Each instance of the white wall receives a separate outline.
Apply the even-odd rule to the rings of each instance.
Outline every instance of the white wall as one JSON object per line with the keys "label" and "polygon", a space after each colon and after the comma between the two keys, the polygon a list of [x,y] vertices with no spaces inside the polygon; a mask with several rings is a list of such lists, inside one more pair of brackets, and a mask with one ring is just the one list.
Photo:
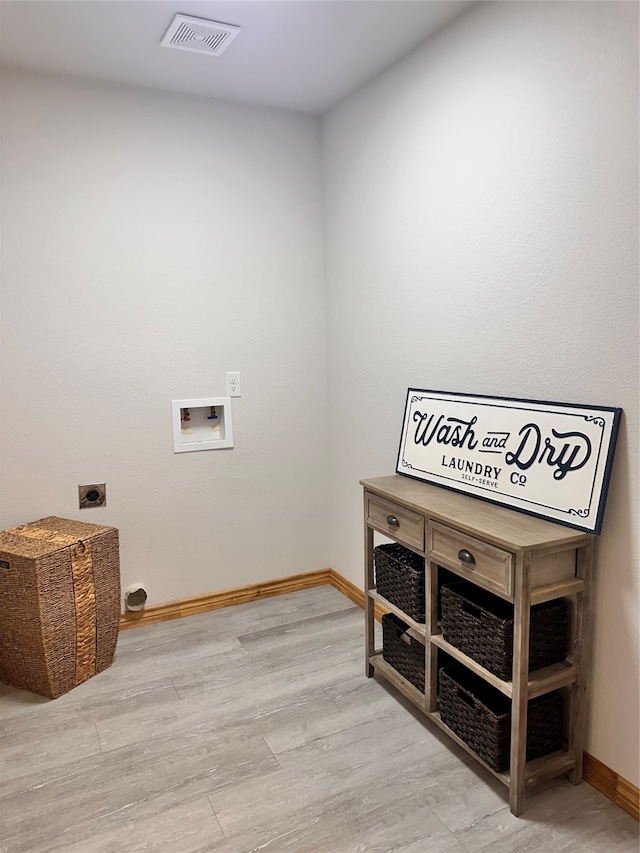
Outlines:
{"label": "white wall", "polygon": [[[3,97],[3,482],[3,528],[53,513],[120,527],[123,585],[144,581],[152,604],[326,567],[326,368],[318,121],[307,117],[34,74],[5,73]],[[170,399],[224,395],[226,370],[241,370],[243,396],[233,401],[235,449],[173,455]],[[78,511],[78,483],[107,483],[107,508]]]}
{"label": "white wall", "polygon": [[638,348],[638,164],[637,5],[630,3],[495,3],[476,6],[402,62],[335,108],[324,120],[329,381],[332,464],[330,479],[331,565],[361,586],[362,547],[360,479],[394,472],[405,392],[408,386],[622,407],[624,411],[603,531],[598,547],[589,751],[637,785],[638,781]]}

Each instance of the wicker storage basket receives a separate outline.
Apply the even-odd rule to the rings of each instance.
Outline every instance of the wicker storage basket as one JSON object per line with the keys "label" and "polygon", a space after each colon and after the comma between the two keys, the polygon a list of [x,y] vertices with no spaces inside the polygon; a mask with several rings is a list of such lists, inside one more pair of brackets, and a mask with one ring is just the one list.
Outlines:
{"label": "wicker storage basket", "polygon": [[[512,680],[514,610],[513,605],[465,580],[443,585],[441,592],[441,625],[444,639],[503,680]],[[566,656],[569,630],[569,603],[564,599],[557,599],[531,607],[529,655],[529,667],[530,671],[564,660]]]}
{"label": "wicker storage basket", "polygon": [[51,698],[58,697],[111,665],[118,636],[120,612],[120,586],[118,529],[53,517],[49,517],[0,533],[0,681]]}
{"label": "wicker storage basket", "polygon": [[376,585],[377,592],[417,622],[425,623],[425,569],[424,558],[398,544],[385,544],[374,548],[374,558]]}
{"label": "wicker storage basket", "polygon": [[[439,673],[440,716],[443,722],[469,746],[497,773],[509,769],[510,753],[511,704],[508,698],[461,665],[442,668]],[[561,749],[563,744],[563,699],[559,692],[555,691],[528,701],[527,743],[526,756],[528,761]]]}
{"label": "wicker storage basket", "polygon": [[409,626],[392,613],[382,615],[383,643],[383,659],[423,694],[425,687],[425,646],[417,640],[406,633]]}

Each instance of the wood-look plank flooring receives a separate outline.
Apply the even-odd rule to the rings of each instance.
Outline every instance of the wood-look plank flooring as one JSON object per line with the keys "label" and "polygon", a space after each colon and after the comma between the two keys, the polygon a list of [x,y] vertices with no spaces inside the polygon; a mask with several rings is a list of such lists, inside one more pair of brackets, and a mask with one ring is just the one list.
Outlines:
{"label": "wood-look plank flooring", "polygon": [[0,684],[0,852],[5,853],[299,853],[561,853],[630,853],[638,850],[638,823],[585,783],[575,788],[563,779],[531,796],[523,819],[511,816],[505,789],[427,722],[385,683],[364,677],[363,613],[328,585],[122,633],[113,667],[53,702]]}

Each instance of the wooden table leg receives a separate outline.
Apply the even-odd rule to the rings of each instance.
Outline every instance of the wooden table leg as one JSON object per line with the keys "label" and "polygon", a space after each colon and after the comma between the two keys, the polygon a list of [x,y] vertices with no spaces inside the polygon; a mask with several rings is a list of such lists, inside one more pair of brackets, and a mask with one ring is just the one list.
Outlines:
{"label": "wooden table leg", "polygon": [[367,592],[374,587],[373,539],[373,530],[369,527],[365,525],[365,570],[364,585],[365,633],[365,673],[368,677],[372,677],[374,670],[370,660],[375,648],[374,603]]}
{"label": "wooden table leg", "polygon": [[573,785],[582,782],[584,742],[586,729],[587,694],[587,674],[589,666],[590,646],[591,577],[592,573],[594,544],[591,538],[585,547],[578,549],[576,575],[584,581],[584,591],[576,596],[573,608],[571,658],[577,672],[577,680],[570,690],[569,699],[569,721],[568,748],[575,761],[574,769],[568,774]]}
{"label": "wooden table leg", "polygon": [[431,712],[435,712],[438,707],[437,685],[438,677],[437,663],[438,657],[438,648],[430,642],[432,635],[438,632],[438,565],[430,562],[427,557],[425,561],[425,627],[426,637],[425,660],[425,707]]}
{"label": "wooden table leg", "polygon": [[530,608],[530,575],[531,553],[517,554],[515,568],[514,629],[512,691],[512,710],[510,768],[510,805],[511,811],[516,817],[523,813],[525,800],[528,692]]}

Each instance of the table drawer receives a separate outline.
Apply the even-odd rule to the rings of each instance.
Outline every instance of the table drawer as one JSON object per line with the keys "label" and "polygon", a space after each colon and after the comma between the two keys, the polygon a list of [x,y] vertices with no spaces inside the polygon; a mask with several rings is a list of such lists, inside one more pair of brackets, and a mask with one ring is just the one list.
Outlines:
{"label": "table drawer", "polygon": [[391,538],[399,542],[415,548],[420,551],[424,551],[424,517],[416,512],[367,492],[366,497],[366,512],[367,520],[380,531]]}
{"label": "table drawer", "polygon": [[436,562],[440,559],[445,565],[448,563],[457,569],[470,580],[492,591],[511,597],[513,590],[513,555],[505,551],[480,540],[438,523],[432,523],[430,530],[430,541],[431,559]]}

